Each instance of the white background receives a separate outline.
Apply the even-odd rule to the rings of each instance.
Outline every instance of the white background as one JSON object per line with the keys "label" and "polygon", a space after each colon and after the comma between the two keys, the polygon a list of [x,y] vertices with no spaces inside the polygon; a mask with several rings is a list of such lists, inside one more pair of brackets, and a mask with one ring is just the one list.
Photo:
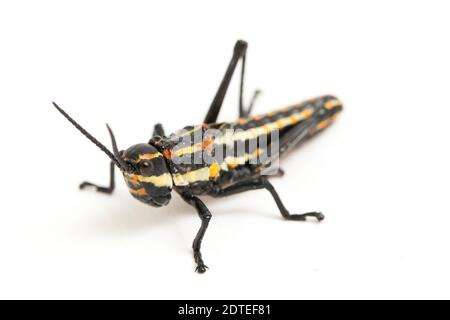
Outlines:
{"label": "white background", "polygon": [[[0,4],[0,135],[1,139],[0,226],[0,298],[174,298],[189,299],[236,298],[450,298],[450,269],[449,138],[450,18],[448,1],[247,1],[154,1],[6,1]],[[228,63],[235,40],[242,38],[249,42],[246,90],[247,100],[254,88],[264,90],[255,112],[265,112],[325,93],[337,94],[346,107],[336,123],[323,134],[290,155],[282,164],[287,175],[272,181],[288,208],[297,213],[319,209],[327,215],[323,224],[283,221],[267,191],[256,191],[221,200],[204,199],[214,215],[204,240],[203,255],[210,270],[203,275],[195,274],[190,245],[200,223],[196,213],[176,195],[168,207],[156,210],[132,199],[119,176],[116,192],[112,197],[76,189],[82,179],[105,184],[108,180],[108,159],[50,106],[54,99],[106,145],[110,145],[104,122],[113,126],[121,148],[149,140],[154,123],[161,121],[169,132],[190,124],[200,124]],[[234,81],[219,120],[235,120],[237,113],[237,85]]]}

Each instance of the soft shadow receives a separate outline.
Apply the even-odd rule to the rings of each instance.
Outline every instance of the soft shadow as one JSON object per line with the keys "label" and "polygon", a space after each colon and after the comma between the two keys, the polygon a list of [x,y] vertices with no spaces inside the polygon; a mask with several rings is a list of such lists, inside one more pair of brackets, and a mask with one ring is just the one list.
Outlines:
{"label": "soft shadow", "polygon": [[[179,195],[173,192],[173,197],[171,201],[167,206],[160,208],[155,208],[137,201],[125,193],[117,192],[111,197],[100,194],[92,195],[104,199],[99,205],[91,208],[92,212],[88,213],[89,219],[83,222],[83,231],[91,235],[128,236],[150,231],[159,228],[169,228],[176,234],[192,233],[192,229],[180,228],[188,216],[192,221],[200,223],[196,210],[181,199]],[[215,198],[207,196],[201,198],[214,216],[219,216],[223,217],[240,215],[243,217],[253,217],[257,219],[283,220],[278,210],[269,193],[265,190],[255,190],[228,197],[220,198]],[[257,206],[250,206],[244,201],[254,201],[254,197],[246,198],[247,194],[257,194],[269,198],[267,207],[261,208]]]}
{"label": "soft shadow", "polygon": [[89,220],[90,224],[84,229],[89,233],[112,235],[135,235],[141,232],[147,232],[153,229],[169,226],[172,228],[176,225],[176,221],[180,220],[188,214],[193,217],[197,217],[195,210],[188,205],[176,195],[167,206],[160,208],[155,208],[132,199],[126,198],[122,195],[118,195],[116,200],[103,208],[101,214],[98,211],[92,214],[95,218]]}

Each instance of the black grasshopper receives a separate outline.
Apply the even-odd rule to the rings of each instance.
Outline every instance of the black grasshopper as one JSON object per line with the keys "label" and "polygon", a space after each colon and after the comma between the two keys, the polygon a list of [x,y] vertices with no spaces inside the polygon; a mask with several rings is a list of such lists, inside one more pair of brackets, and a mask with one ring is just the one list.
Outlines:
{"label": "black grasshopper", "polygon": [[[197,126],[188,126],[181,131],[168,136],[160,124],[155,125],[153,135],[148,143],[137,144],[124,151],[119,151],[112,130],[108,127],[112,142],[112,153],[54,103],[55,107],[84,135],[111,158],[110,173],[110,186],[104,187],[87,182],[80,184],[81,189],[91,186],[100,192],[111,194],[115,189],[114,170],[116,166],[120,169],[131,193],[135,198],[147,204],[157,207],[165,206],[169,203],[173,188],[188,203],[196,209],[201,220],[201,226],[193,243],[193,249],[197,272],[204,273],[207,268],[201,255],[201,243],[212,215],[199,196],[223,197],[251,190],[266,189],[274,199],[282,216],[288,220],[304,221],[308,217],[313,217],[320,221],[325,219],[321,212],[312,212],[301,214],[292,214],[286,209],[276,191],[268,179],[267,170],[272,167],[279,157],[328,126],[342,109],[342,105],[339,100],[332,96],[324,96],[259,116],[249,116],[259,91],[255,92],[249,106],[244,108],[243,97],[243,85],[247,44],[243,41],[237,41],[232,58],[203,123]],[[239,119],[231,123],[217,123],[217,118],[234,71],[242,59],[240,80]],[[276,175],[282,175],[282,171],[278,169]]]}

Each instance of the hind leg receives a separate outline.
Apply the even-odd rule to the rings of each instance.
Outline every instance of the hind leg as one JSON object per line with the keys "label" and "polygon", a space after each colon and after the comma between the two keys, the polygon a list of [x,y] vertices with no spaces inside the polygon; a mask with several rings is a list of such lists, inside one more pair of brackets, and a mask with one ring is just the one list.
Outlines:
{"label": "hind leg", "polygon": [[227,91],[238,63],[242,60],[241,66],[239,96],[239,117],[244,118],[248,117],[253,107],[254,103],[260,93],[259,89],[255,91],[248,107],[246,109],[243,102],[244,80],[246,62],[247,42],[238,39],[233,50],[233,55],[226,70],[225,74],[203,122],[207,124],[216,123],[220,111]]}
{"label": "hind leg", "polygon": [[302,214],[291,214],[286,208],[280,198],[275,189],[269,181],[265,178],[259,178],[237,183],[235,185],[228,187],[224,189],[217,190],[211,195],[214,197],[224,197],[248,191],[254,190],[265,189],[269,191],[275,201],[280,212],[283,217],[288,220],[306,221],[307,217],[314,217],[318,222],[322,221],[325,217],[322,213],[318,212],[310,212]]}
{"label": "hind leg", "polygon": [[250,102],[247,108],[244,108],[246,109],[240,107],[239,110],[239,117],[242,118],[246,118],[250,116],[254,105],[261,92],[260,90],[255,90],[252,97]]}
{"label": "hind leg", "polygon": [[270,192],[276,203],[283,217],[288,220],[305,221],[307,217],[312,217],[316,218],[319,222],[323,220],[324,220],[325,216],[320,212],[310,212],[302,214],[291,214],[285,207],[275,189],[271,183],[265,179],[264,184],[264,188]]}

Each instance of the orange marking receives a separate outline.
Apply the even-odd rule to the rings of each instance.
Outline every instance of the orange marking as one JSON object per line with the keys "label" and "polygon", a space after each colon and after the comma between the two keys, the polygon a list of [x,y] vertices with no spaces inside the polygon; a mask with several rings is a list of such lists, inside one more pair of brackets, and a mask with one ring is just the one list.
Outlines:
{"label": "orange marking", "polygon": [[237,161],[233,160],[229,161],[228,160],[227,164],[229,168],[234,169],[236,168],[238,164],[237,165]]}
{"label": "orange marking", "polygon": [[321,130],[325,128],[331,124],[333,120],[331,119],[326,119],[322,121],[317,125],[317,127],[320,131]]}
{"label": "orange marking", "polygon": [[308,118],[313,114],[313,111],[310,109],[306,109],[302,111],[301,114],[303,117]]}
{"label": "orange marking", "polygon": [[258,121],[262,119],[263,118],[259,115],[257,115],[253,117],[254,122],[255,121]]}
{"label": "orange marking", "polygon": [[317,126],[317,127],[319,130],[323,129],[327,126],[327,122],[324,120],[320,122],[319,122]]}
{"label": "orange marking", "polygon": [[138,176],[133,174],[129,176],[128,181],[134,186],[139,186],[140,184],[138,180]]}
{"label": "orange marking", "polygon": [[138,190],[132,189],[131,188],[129,189],[131,193],[136,195],[139,196],[143,196],[147,195],[147,194],[144,188],[136,189]]}
{"label": "orange marking", "polygon": [[171,159],[172,157],[172,151],[168,149],[167,149],[163,151],[163,154],[166,159]]}
{"label": "orange marking", "polygon": [[207,137],[201,144],[201,148],[203,149],[207,149],[213,142],[213,141],[212,137]]}
{"label": "orange marking", "polygon": [[138,163],[144,160],[149,160],[162,156],[162,154],[158,152],[157,153],[147,154],[139,154],[138,158],[136,162],[137,163]]}
{"label": "orange marking", "polygon": [[209,171],[209,176],[213,178],[217,177],[219,175],[220,169],[220,165],[216,162],[210,166]]}

